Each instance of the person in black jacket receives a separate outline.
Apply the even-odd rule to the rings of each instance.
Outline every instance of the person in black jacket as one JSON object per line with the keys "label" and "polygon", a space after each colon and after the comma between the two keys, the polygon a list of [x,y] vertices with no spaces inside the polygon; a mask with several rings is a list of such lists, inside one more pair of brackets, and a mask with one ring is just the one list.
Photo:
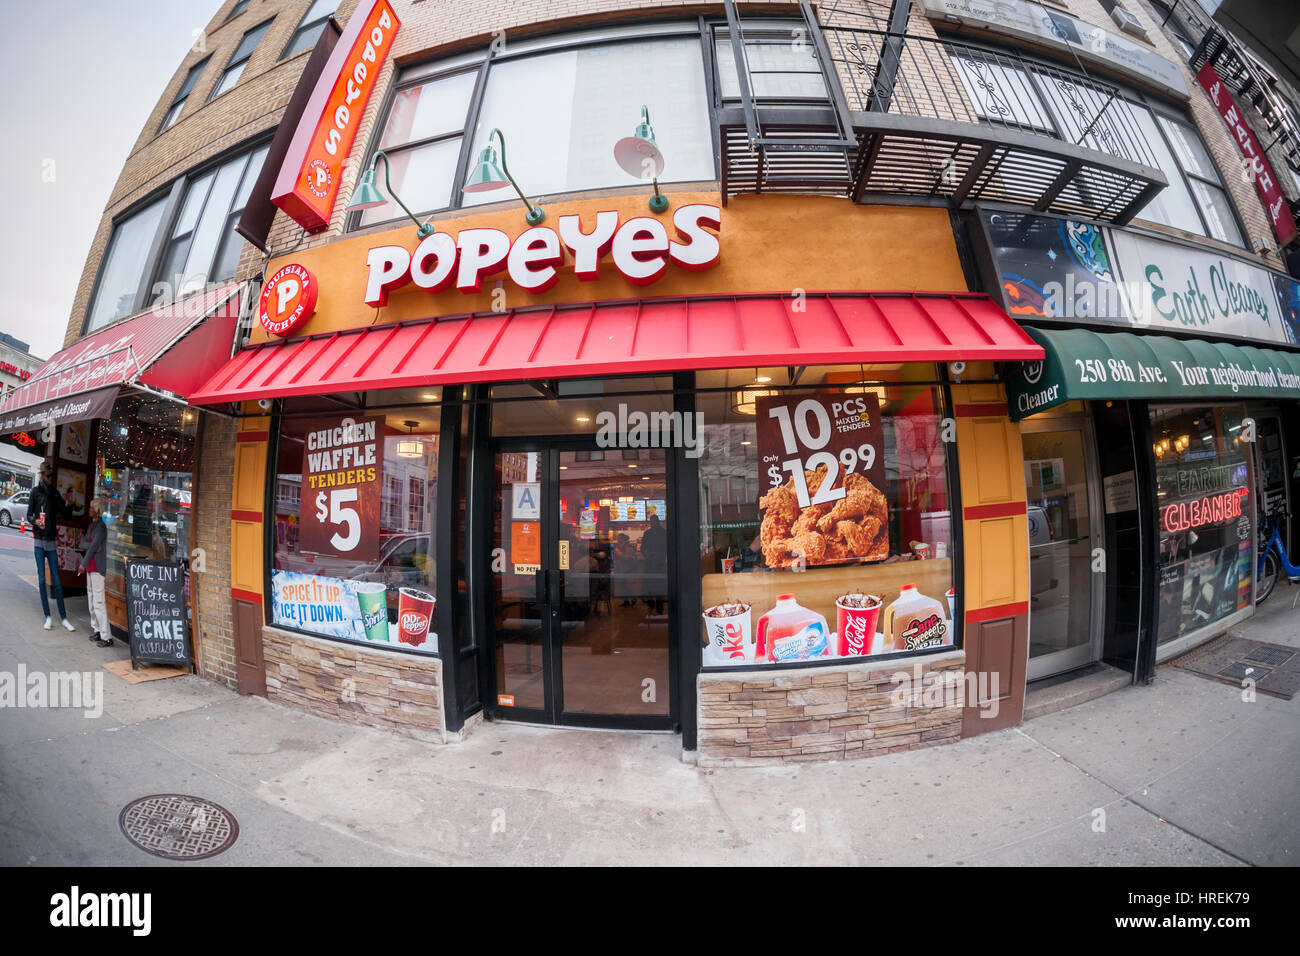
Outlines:
{"label": "person in black jacket", "polygon": [[47,563],[50,570],[53,590],[63,626],[69,631],[76,631],[75,626],[68,620],[61,586],[57,547],[57,524],[60,517],[67,518],[71,516],[71,510],[61,497],[55,485],[53,465],[47,461],[42,463],[40,470],[40,481],[30,494],[27,520],[33,531],[38,588],[45,617],[44,628],[51,629],[51,620],[45,580]]}

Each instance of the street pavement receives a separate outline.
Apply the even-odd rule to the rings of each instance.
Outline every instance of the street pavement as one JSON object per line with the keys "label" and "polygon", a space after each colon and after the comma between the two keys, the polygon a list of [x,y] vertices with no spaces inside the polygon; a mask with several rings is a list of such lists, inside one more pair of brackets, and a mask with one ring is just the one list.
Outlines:
{"label": "street pavement", "polygon": [[[1130,687],[1060,713],[947,746],[849,762],[703,770],[682,761],[678,736],[483,724],[463,744],[439,745],[321,719],[192,676],[130,685],[105,671],[103,715],[87,718],[79,709],[0,709],[0,865],[200,865],[545,864],[1294,865],[1300,861],[1300,700],[1241,699],[1241,690],[1162,665],[1150,687]],[[0,671],[96,671],[105,660],[130,656],[121,644],[103,650],[90,644],[85,598],[68,601],[77,632],[43,631],[29,540],[0,528]],[[238,818],[240,833],[230,850],[201,862],[172,864],[137,850],[118,830],[119,813],[130,800],[153,793],[187,793],[222,804]],[[1241,628],[1243,636],[1300,647],[1300,609],[1291,610],[1293,589],[1281,585],[1262,613]]]}

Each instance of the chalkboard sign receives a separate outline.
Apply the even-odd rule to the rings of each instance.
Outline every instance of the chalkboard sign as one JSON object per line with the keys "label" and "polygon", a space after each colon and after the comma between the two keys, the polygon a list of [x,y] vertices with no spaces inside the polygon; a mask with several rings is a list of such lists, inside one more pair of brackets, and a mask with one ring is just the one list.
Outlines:
{"label": "chalkboard sign", "polygon": [[126,563],[126,591],[128,624],[133,670],[139,662],[188,664],[190,660],[188,639],[185,569],[181,563],[128,559]]}

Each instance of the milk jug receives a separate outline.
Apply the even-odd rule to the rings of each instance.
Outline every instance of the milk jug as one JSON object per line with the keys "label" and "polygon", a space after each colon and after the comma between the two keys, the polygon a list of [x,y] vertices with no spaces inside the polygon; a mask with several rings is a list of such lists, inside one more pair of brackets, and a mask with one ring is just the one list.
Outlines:
{"label": "milk jug", "polygon": [[906,584],[901,588],[899,597],[884,609],[882,632],[887,642],[892,642],[892,651],[914,650],[919,648],[949,643],[951,639],[945,618],[943,605],[938,601],[920,594],[914,584]]}
{"label": "milk jug", "polygon": [[759,618],[757,630],[757,658],[775,662],[805,660],[829,654],[829,630],[824,615],[798,605],[793,594],[778,595],[775,607]]}

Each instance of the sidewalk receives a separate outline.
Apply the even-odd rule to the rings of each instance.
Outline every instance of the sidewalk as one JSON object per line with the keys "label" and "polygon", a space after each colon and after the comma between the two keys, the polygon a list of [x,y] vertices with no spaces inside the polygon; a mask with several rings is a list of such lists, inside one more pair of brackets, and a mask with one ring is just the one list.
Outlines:
{"label": "sidewalk", "polygon": [[[177,791],[210,799],[233,811],[241,830],[234,847],[202,864],[721,864],[1294,865],[1300,861],[1300,702],[1266,697],[1243,704],[1239,690],[1164,666],[1150,687],[1127,689],[1016,728],[917,752],[833,764],[703,771],[681,761],[680,737],[484,724],[463,744],[440,746],[311,717],[191,676],[131,686],[105,672],[103,717],[88,720],[80,711],[15,709],[0,712],[0,865],[148,865],[162,862],[130,845],[117,828],[123,805],[146,794]],[[0,670],[96,670],[106,658],[129,656],[120,643],[110,650],[90,646],[84,598],[69,602],[77,633],[43,630],[27,555],[0,554],[0,594],[8,611],[0,625]],[[1291,589],[1281,586],[1247,636],[1300,646],[1300,610],[1290,610]],[[1095,809],[1105,809],[1105,832],[1094,832]]]}

